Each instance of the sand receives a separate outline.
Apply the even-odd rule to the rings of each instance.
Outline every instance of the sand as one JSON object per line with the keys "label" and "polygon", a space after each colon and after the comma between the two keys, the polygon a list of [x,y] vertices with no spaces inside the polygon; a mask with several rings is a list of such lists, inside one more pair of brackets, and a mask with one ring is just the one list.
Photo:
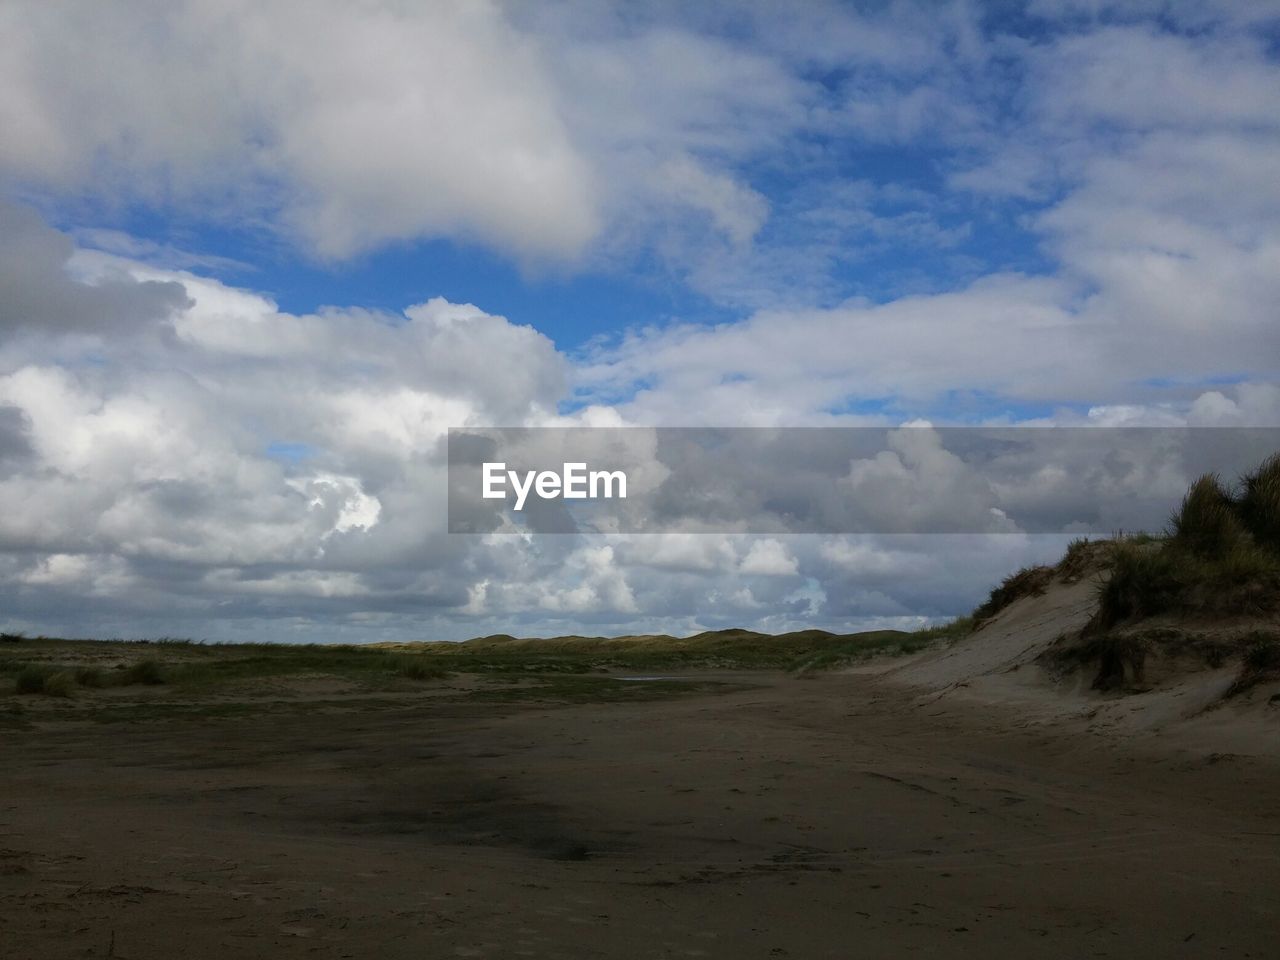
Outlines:
{"label": "sand", "polygon": [[739,685],[670,700],[634,703],[486,703],[410,694],[370,704],[116,724],[50,719],[29,730],[4,730],[0,756],[0,953],[7,960],[47,958],[543,958],[1154,957],[1271,957],[1280,918],[1280,765],[1270,750],[1225,751],[1191,719],[1139,735],[1089,713],[1114,701],[1060,695],[994,663],[966,678],[928,656],[906,668],[801,678],[768,672],[719,678]]}

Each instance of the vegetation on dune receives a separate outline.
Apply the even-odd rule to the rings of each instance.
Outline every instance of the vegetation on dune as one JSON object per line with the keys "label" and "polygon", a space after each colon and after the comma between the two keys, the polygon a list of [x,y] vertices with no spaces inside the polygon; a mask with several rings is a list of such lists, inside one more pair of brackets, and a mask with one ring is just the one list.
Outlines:
{"label": "vegetation on dune", "polygon": [[1214,556],[1222,554],[1240,544],[1246,537],[1245,529],[1232,498],[1224,489],[1218,474],[1205,474],[1195,481],[1184,496],[1180,509],[1170,518],[1171,538],[1181,550],[1200,556]]}
{"label": "vegetation on dune", "polygon": [[840,667],[877,657],[911,655],[938,644],[953,642],[973,631],[974,625],[972,617],[960,617],[948,623],[911,632],[881,631],[874,634],[853,635],[842,642],[811,656],[798,657],[789,664],[790,670],[813,671]]}
{"label": "vegetation on dune", "polygon": [[[972,623],[966,619],[912,633],[889,630],[840,635],[816,629],[774,636],[740,629],[711,631],[684,638],[657,636],[617,639],[573,637],[527,640],[495,636],[465,643],[365,646],[265,644],[226,645],[171,641],[159,644],[38,639],[22,648],[22,659],[0,655],[0,674],[13,676],[16,692],[68,696],[78,691],[167,686],[188,696],[239,684],[304,677],[341,679],[361,690],[409,690],[404,681],[424,683],[460,674],[531,683],[553,699],[576,699],[579,692],[584,699],[648,697],[673,692],[661,684],[643,693],[602,681],[609,672],[662,673],[690,669],[824,669],[876,656],[901,655],[956,638],[970,631]],[[537,692],[482,695],[481,699],[518,699],[537,698]],[[680,692],[691,689],[681,680]]]}
{"label": "vegetation on dune", "polygon": [[1245,527],[1249,530],[1257,545],[1275,551],[1280,551],[1280,452],[1269,457],[1259,468],[1243,478],[1242,487],[1237,503],[1237,509]]}
{"label": "vegetation on dune", "polygon": [[123,683],[128,684],[160,685],[165,682],[165,675],[160,663],[154,659],[145,659],[127,667],[121,678]]}
{"label": "vegetation on dune", "polygon": [[709,631],[682,638],[659,635],[617,638],[589,637],[565,637],[542,639],[518,639],[507,636],[487,637],[459,644],[427,644],[416,647],[434,661],[460,672],[491,673],[520,672],[575,674],[612,670],[657,671],[712,668],[725,669],[823,669],[870,657],[914,652],[925,646],[961,635],[970,629],[967,620],[913,633],[895,630],[872,631],[850,634],[835,634],[817,629],[774,635],[739,629]]}
{"label": "vegetation on dune", "polygon": [[58,697],[71,697],[77,682],[73,671],[44,666],[26,666],[18,672],[15,683],[15,692],[21,694],[41,694]]}
{"label": "vegetation on dune", "polygon": [[1170,522],[1169,536],[1156,542],[1117,542],[1110,559],[1111,574],[1099,587],[1099,611],[1090,629],[1103,632],[1116,624],[1166,613],[1190,615],[1258,615],[1280,608],[1280,540],[1276,536],[1276,521],[1280,514],[1280,456],[1273,456],[1242,478],[1234,490],[1226,488],[1218,476],[1209,473],[1194,482]]}
{"label": "vegetation on dune", "polygon": [[[1155,653],[1164,661],[1186,658],[1212,668],[1237,660],[1242,670],[1227,696],[1238,694],[1261,682],[1280,678],[1280,634],[1270,628],[1250,630],[1249,618],[1270,618],[1280,610],[1280,539],[1277,534],[1280,511],[1280,455],[1275,455],[1228,487],[1217,474],[1204,474],[1191,485],[1162,536],[1129,536],[1093,544],[1074,542],[1056,570],[1066,579],[1098,572],[1097,611],[1075,639],[1050,651],[1045,662],[1065,666],[1087,662],[1098,666],[1093,688],[1104,690],[1145,688],[1148,658]],[[1147,623],[1152,617],[1174,617],[1169,623]]]}
{"label": "vegetation on dune", "polygon": [[977,607],[972,614],[973,621],[978,625],[994,616],[1021,597],[1042,594],[1052,582],[1055,575],[1055,569],[1047,566],[1030,566],[1022,569],[1008,576],[997,586],[992,589],[987,600]]}
{"label": "vegetation on dune", "polygon": [[38,694],[44,692],[44,683],[47,677],[53,672],[49,669],[42,667],[28,666],[22,668],[17,674],[15,681],[15,692],[19,694]]}
{"label": "vegetation on dune", "polygon": [[442,679],[448,675],[446,671],[439,667],[429,663],[420,656],[404,656],[397,659],[396,668],[398,674],[409,679],[422,681],[429,680]]}
{"label": "vegetation on dune", "polygon": [[[71,641],[42,638],[27,645],[21,659],[0,656],[0,673],[13,675],[15,693],[71,696],[77,688],[98,689],[175,685],[185,690],[196,690],[229,682],[288,676],[328,675],[366,682],[390,681],[400,678],[422,681],[445,677],[442,667],[417,656],[395,656],[386,651],[351,647],[277,644],[229,645],[199,644],[172,640],[156,645],[117,641]],[[139,646],[157,650],[157,655],[129,661]]]}
{"label": "vegetation on dune", "polygon": [[1106,546],[1105,542],[1091,540],[1087,538],[1076,538],[1069,545],[1054,571],[1066,582],[1076,582],[1096,570],[1099,564],[1100,554]]}

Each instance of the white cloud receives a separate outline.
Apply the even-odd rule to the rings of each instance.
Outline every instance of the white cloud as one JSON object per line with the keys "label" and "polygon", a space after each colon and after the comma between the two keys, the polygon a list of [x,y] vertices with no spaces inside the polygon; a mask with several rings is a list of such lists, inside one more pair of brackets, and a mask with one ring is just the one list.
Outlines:
{"label": "white cloud", "polygon": [[446,234],[479,238],[521,257],[575,258],[599,228],[592,166],[573,145],[558,112],[554,91],[535,45],[512,29],[495,3],[435,3],[416,7],[332,2],[225,3],[190,0],[165,6],[88,2],[51,5],[36,0],[6,4],[0,14],[0,126],[8,132],[0,144],[0,165],[12,178],[65,190],[167,203],[233,199],[238,210],[274,217],[321,257],[344,257],[391,240]]}
{"label": "white cloud", "polygon": [[655,192],[669,196],[694,209],[706,213],[717,229],[723,233],[736,248],[746,248],[764,224],[768,213],[768,204],[763,196],[722,173],[712,173],[686,155],[681,155],[666,162],[656,172]]}
{"label": "white cloud", "polygon": [[665,533],[624,540],[617,545],[618,558],[626,565],[647,567],[665,570],[707,572],[727,572],[736,568],[738,557],[732,542],[729,538],[713,534],[695,534]]}
{"label": "white cloud", "polygon": [[798,574],[798,565],[796,560],[782,543],[775,539],[767,538],[754,540],[739,566],[739,571],[745,574],[775,577],[788,577]]}
{"label": "white cloud", "polygon": [[537,586],[541,594],[539,605],[542,609],[555,613],[575,615],[605,611],[616,614],[631,614],[639,611],[635,598],[623,571],[615,565],[613,547],[606,545],[579,548],[566,559],[566,569],[580,573],[575,584],[563,586],[547,583]]}

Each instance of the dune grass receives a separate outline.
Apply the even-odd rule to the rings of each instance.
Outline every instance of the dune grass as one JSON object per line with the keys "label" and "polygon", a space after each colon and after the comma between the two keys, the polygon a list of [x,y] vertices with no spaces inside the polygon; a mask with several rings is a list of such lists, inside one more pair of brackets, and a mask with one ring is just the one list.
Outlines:
{"label": "dune grass", "polygon": [[453,671],[472,673],[531,673],[572,675],[615,670],[659,672],[693,669],[769,669],[788,670],[823,667],[878,654],[909,652],[941,639],[937,630],[916,634],[892,629],[840,635],[816,629],[773,635],[744,630],[720,630],[681,638],[662,636],[631,638],[569,637],[523,640],[507,637],[484,638],[460,644],[428,644],[416,647],[434,662]]}
{"label": "dune grass", "polygon": [[[529,679],[543,685],[562,677],[567,691],[581,678],[584,689],[603,693],[612,688],[595,684],[595,674],[622,672],[650,673],[700,669],[820,669],[875,656],[906,654],[959,636],[971,629],[967,619],[913,633],[891,630],[840,635],[816,629],[775,636],[743,630],[710,631],[690,637],[516,639],[498,636],[470,642],[367,646],[264,644],[207,644],[168,640],[162,643],[32,640],[15,650],[22,658],[0,652],[0,674],[13,676],[16,692],[66,696],[82,691],[156,687],[173,688],[175,695],[211,693],[233,683],[305,677],[336,677],[364,689],[405,689],[404,682],[431,683],[458,674]],[[619,687],[617,697],[641,696]]]}
{"label": "dune grass", "polygon": [[49,696],[66,698],[72,696],[77,685],[74,671],[47,666],[26,666],[18,672],[15,681],[15,692],[19,694],[41,694]]}
{"label": "dune grass", "polygon": [[395,670],[397,674],[408,679],[421,681],[442,679],[448,676],[448,672],[437,665],[429,663],[421,656],[408,655],[396,658]]}
{"label": "dune grass", "polygon": [[1280,609],[1280,545],[1275,524],[1280,514],[1280,456],[1271,456],[1255,470],[1242,477],[1234,489],[1227,488],[1216,474],[1203,475],[1192,485],[1170,520],[1168,537],[1151,542],[1121,541],[1114,545],[1109,564],[1112,573],[1099,587],[1099,610],[1092,627],[1096,632],[1124,622],[1167,613],[1190,615],[1259,615]]}
{"label": "dune grass", "polygon": [[[419,656],[395,656],[386,651],[345,646],[302,646],[283,644],[224,645],[200,644],[172,640],[151,644],[115,641],[68,641],[43,638],[23,644],[20,657],[0,654],[0,675],[12,675],[15,693],[70,696],[79,689],[102,690],[113,688],[176,686],[188,691],[219,686],[228,682],[305,675],[325,675],[372,683],[387,682],[399,678],[420,681],[435,680],[447,675],[441,665],[427,662]],[[141,650],[155,651],[152,655],[136,658]]]}
{"label": "dune grass", "polygon": [[1236,506],[1241,519],[1258,546],[1280,552],[1280,452],[1269,458],[1255,470],[1243,478]]}

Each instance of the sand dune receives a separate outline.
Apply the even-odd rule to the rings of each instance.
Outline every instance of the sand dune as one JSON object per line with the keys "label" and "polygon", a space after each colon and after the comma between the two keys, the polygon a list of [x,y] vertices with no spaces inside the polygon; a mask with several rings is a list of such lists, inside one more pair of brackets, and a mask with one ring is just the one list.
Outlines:
{"label": "sand dune", "polygon": [[1245,669],[1243,658],[1249,636],[1280,633],[1280,620],[1255,617],[1191,619],[1168,616],[1150,618],[1109,631],[1108,641],[1131,641],[1141,647],[1141,674],[1135,677],[1130,664],[1118,689],[1096,689],[1102,663],[1091,649],[1086,627],[1097,612],[1097,586],[1104,573],[1093,569],[1083,575],[1055,576],[1043,592],[1021,597],[969,635],[946,649],[928,651],[906,662],[881,664],[880,683],[905,687],[924,699],[953,698],[1017,709],[1022,722],[1058,726],[1063,734],[1079,732],[1097,736],[1141,740],[1155,750],[1201,749],[1280,758],[1280,680],[1264,678],[1237,694],[1232,692]]}

